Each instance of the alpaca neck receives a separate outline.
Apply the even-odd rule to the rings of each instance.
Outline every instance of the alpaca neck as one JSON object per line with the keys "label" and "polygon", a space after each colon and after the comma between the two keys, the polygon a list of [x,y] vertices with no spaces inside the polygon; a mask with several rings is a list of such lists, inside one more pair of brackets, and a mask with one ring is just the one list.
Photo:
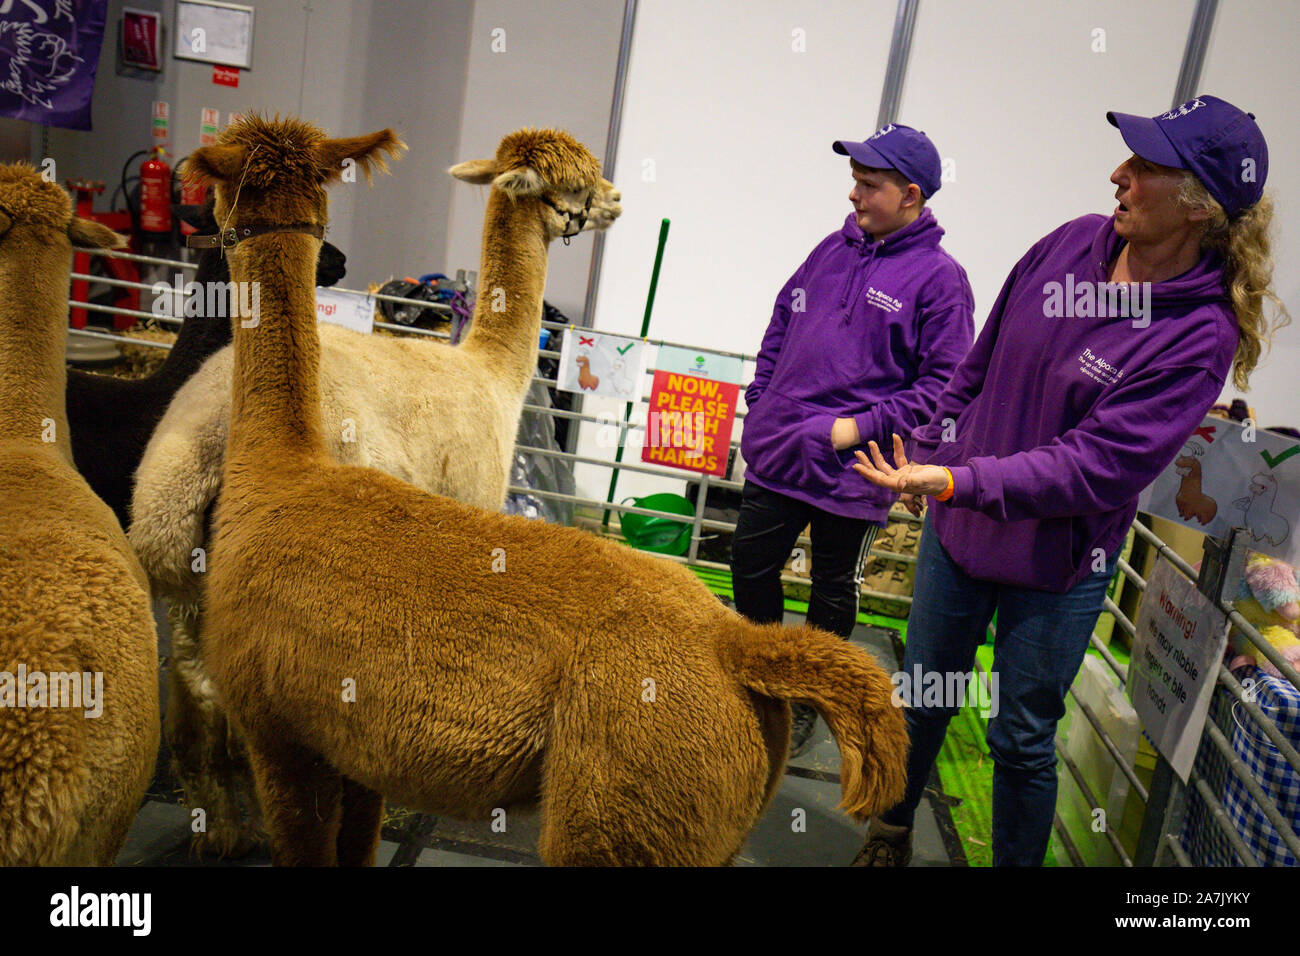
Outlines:
{"label": "alpaca neck", "polygon": [[535,371],[548,261],[547,241],[537,198],[511,199],[498,189],[492,189],[486,208],[477,297],[469,333],[460,348],[492,355],[494,369],[502,381],[510,381],[523,393]]}
{"label": "alpaca neck", "polygon": [[242,307],[231,307],[234,347],[231,418],[228,444],[231,458],[238,456],[255,466],[268,452],[281,459],[290,451],[306,456],[325,453],[320,421],[318,378],[320,348],[316,315],[314,279],[319,241],[302,234],[273,234],[244,241],[230,256],[231,276],[236,283],[249,283],[249,299],[258,302],[258,315],[250,317]]}
{"label": "alpaca neck", "polygon": [[71,466],[73,461],[66,410],[66,348],[70,254],[67,248],[39,245],[33,254],[29,245],[22,255],[0,259],[0,441],[19,441],[27,443],[49,443]]}

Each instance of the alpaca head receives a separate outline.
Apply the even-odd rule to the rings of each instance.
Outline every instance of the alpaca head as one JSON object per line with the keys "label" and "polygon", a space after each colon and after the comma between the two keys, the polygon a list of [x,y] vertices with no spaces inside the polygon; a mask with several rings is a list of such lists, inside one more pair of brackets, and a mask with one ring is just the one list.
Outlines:
{"label": "alpaca head", "polygon": [[449,168],[450,174],[460,180],[481,185],[489,184],[513,200],[535,199],[547,240],[571,236],[582,230],[607,228],[621,213],[620,194],[609,181],[601,178],[599,162],[583,145],[566,132],[558,130],[523,128],[503,138],[493,159],[470,160]]}
{"label": "alpaca head", "polygon": [[350,178],[359,167],[369,183],[373,169],[387,170],[386,157],[393,157],[406,147],[390,128],[358,137],[331,139],[316,125],[294,117],[283,119],[251,114],[225,128],[215,145],[199,148],[186,159],[182,172],[190,181],[214,183],[216,221],[224,228],[237,228],[241,225],[325,225],[327,221],[326,185]]}
{"label": "alpaca head", "polygon": [[1265,498],[1270,504],[1276,496],[1277,481],[1271,476],[1263,473],[1255,473],[1251,479],[1249,487],[1252,496],[1258,498]]}
{"label": "alpaca head", "polygon": [[0,251],[21,261],[28,260],[38,247],[54,247],[64,255],[69,255],[73,245],[110,249],[126,247],[127,239],[99,223],[75,217],[69,195],[54,182],[48,181],[33,167],[25,163],[0,165]]}

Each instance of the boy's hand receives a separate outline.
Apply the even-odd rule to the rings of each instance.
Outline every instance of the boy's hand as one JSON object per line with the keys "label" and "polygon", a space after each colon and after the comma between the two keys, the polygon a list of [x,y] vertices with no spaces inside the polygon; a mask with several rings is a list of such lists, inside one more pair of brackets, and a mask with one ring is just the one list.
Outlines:
{"label": "boy's hand", "polygon": [[836,418],[833,424],[831,432],[831,442],[836,451],[843,450],[860,443],[861,439],[857,425],[853,418]]}

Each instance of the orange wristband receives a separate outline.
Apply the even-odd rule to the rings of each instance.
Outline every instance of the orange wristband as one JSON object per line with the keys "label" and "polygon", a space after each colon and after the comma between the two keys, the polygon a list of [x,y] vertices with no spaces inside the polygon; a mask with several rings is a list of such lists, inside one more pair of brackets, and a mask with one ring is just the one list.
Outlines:
{"label": "orange wristband", "polygon": [[952,497],[954,490],[954,480],[951,471],[945,467],[943,469],[947,476],[947,483],[945,488],[942,493],[934,496],[936,501],[947,501]]}

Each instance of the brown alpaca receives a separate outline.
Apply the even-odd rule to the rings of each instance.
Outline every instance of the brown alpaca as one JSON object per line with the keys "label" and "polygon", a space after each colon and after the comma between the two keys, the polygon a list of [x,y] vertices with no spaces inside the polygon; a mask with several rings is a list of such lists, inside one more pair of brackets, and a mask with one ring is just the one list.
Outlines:
{"label": "brown alpaca", "polygon": [[[126,241],[102,225],[74,218],[67,194],[28,165],[0,167],[0,705],[0,865],[109,865],[116,859],[152,775],[159,739],[156,635],[146,579],[114,515],[75,470],[66,416],[64,347],[72,243],[117,249]],[[40,684],[45,696],[38,706],[31,694]],[[17,695],[16,684],[25,684],[26,707]]]}
{"label": "brown alpaca", "polygon": [[[216,519],[202,638],[203,655],[231,716],[244,732],[276,864],[371,864],[374,859],[384,795],[413,810],[482,819],[496,809],[541,808],[540,854],[547,864],[722,864],[733,856],[778,786],[788,745],[789,700],[808,701],[824,715],[841,748],[843,807],[858,820],[899,800],[903,791],[907,736],[889,678],[868,654],[816,629],[753,625],[720,604],[688,570],[583,532],[500,515],[429,494],[379,472],[332,462],[321,437],[317,388],[318,342],[310,272],[319,240],[303,234],[273,233],[251,238],[231,251],[232,278],[262,283],[260,324],[236,328],[231,429]],[[336,178],[345,157],[367,167],[396,145],[391,131],[338,141],[297,120],[270,122],[254,117],[228,127],[217,144],[192,153],[189,170],[216,182],[218,218],[232,223],[321,224],[325,218],[324,184]],[[574,232],[600,180],[597,160],[564,132],[523,130],[504,138],[494,158],[458,167],[493,185],[486,216],[516,236],[515,255],[485,259],[482,288],[541,286],[550,240]],[[456,570],[456,580],[430,572],[431,563]]]}
{"label": "brown alpaca", "polygon": [[1201,467],[1199,461],[1191,455],[1186,455],[1175,460],[1175,467],[1182,479],[1176,497],[1176,505],[1179,516],[1185,520],[1197,519],[1202,525],[1208,524],[1217,515],[1217,502],[1201,491]]}
{"label": "brown alpaca", "polygon": [[[479,299],[467,339],[457,348],[438,341],[361,334],[335,326],[320,325],[319,391],[326,444],[336,461],[373,467],[428,491],[491,510],[500,510],[505,498],[523,403],[537,366],[534,351],[542,320],[541,284],[530,278],[527,288],[515,289],[500,275]],[[233,352],[229,346],[212,356],[184,385],[160,421],[136,470],[128,536],[159,597],[168,600],[171,629],[168,705],[164,726],[175,780],[184,787],[187,804],[206,810],[206,828],[192,838],[195,851],[244,854],[259,842],[260,815],[241,739],[229,726],[198,655],[197,632],[205,574],[195,570],[195,548],[208,549],[206,519],[219,491],[229,425]],[[604,230],[622,213],[613,184],[603,181],[583,228]],[[513,256],[514,236],[490,220],[483,234],[484,262]],[[349,418],[361,427],[342,428]]]}
{"label": "brown alpaca", "polygon": [[595,390],[599,385],[600,378],[590,373],[589,360],[586,356],[576,358],[576,363],[579,367],[579,384],[581,389],[586,389]]}

